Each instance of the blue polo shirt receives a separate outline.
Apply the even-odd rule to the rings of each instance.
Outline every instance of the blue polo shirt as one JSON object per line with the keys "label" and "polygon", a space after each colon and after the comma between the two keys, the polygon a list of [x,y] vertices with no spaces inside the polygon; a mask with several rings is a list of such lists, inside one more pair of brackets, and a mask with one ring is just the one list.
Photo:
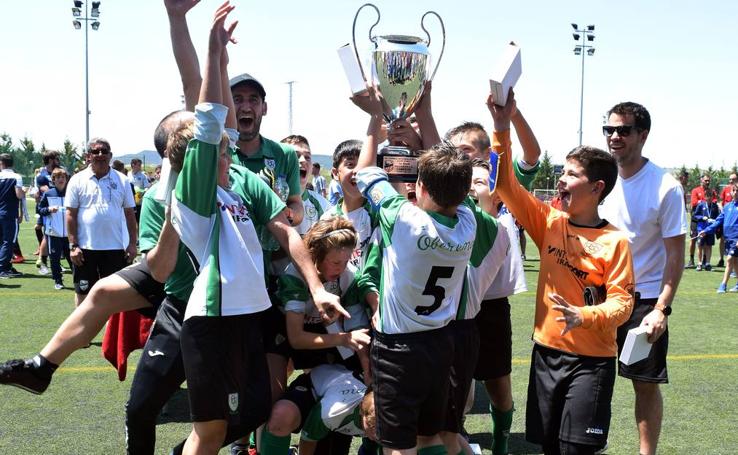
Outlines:
{"label": "blue polo shirt", "polygon": [[15,187],[22,188],[22,177],[11,169],[5,169],[0,171],[0,219],[12,219],[17,218],[19,211],[19,203],[20,201],[16,195]]}

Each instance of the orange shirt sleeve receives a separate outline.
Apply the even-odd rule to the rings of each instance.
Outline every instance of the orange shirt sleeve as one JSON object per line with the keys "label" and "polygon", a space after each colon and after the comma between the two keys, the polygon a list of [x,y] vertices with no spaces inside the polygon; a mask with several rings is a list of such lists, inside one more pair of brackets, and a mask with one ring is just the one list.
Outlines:
{"label": "orange shirt sleeve", "polygon": [[513,171],[510,135],[510,130],[493,133],[492,142],[492,153],[499,154],[499,173],[496,190],[504,203],[518,222],[523,226],[528,234],[540,250],[547,226],[548,217],[552,209],[549,205],[539,200],[525,189],[518,181]]}

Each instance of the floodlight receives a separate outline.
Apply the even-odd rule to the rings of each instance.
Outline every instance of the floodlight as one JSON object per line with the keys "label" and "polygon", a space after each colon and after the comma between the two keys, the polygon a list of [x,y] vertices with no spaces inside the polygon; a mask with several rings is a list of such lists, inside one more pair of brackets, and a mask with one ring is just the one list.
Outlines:
{"label": "floodlight", "polygon": [[81,22],[77,20],[74,20],[73,23],[74,28],[78,30],[81,29]]}
{"label": "floodlight", "polygon": [[595,48],[591,48],[587,50],[587,54],[590,56],[594,55],[595,51]]}
{"label": "floodlight", "polygon": [[587,35],[587,40],[589,41],[593,41],[595,37],[594,35],[588,34]]}
{"label": "floodlight", "polygon": [[100,23],[99,21],[95,21],[91,23],[91,26],[93,30],[98,30],[100,25]]}
{"label": "floodlight", "polygon": [[74,6],[77,8],[81,8],[83,4],[84,3],[80,0],[74,0]]}
{"label": "floodlight", "polygon": [[580,34],[578,33],[573,33],[572,35],[575,40],[579,41],[580,37]]}
{"label": "floodlight", "polygon": [[588,31],[593,31],[595,30],[595,26],[593,25],[588,25],[587,28]]}
{"label": "floodlight", "polygon": [[92,8],[95,9],[99,9],[99,7],[101,3],[100,1],[93,1],[92,4]]}
{"label": "floodlight", "polygon": [[580,55],[581,53],[581,49],[582,51],[581,47],[578,46],[574,48],[574,54],[576,55]]}
{"label": "floodlight", "polygon": [[578,28],[578,25],[575,23],[571,23],[572,28],[575,30],[579,29]]}
{"label": "floodlight", "polygon": [[78,17],[81,16],[81,9],[77,7],[73,7],[72,9],[73,15],[74,17]]}
{"label": "floodlight", "polygon": [[95,9],[92,9],[90,13],[90,15],[92,18],[96,18],[99,17],[100,13],[99,10]]}

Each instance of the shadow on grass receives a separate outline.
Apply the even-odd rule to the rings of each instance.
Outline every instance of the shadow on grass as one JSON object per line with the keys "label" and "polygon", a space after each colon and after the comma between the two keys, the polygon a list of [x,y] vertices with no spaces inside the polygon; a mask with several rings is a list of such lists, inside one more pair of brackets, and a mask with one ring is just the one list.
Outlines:
{"label": "shadow on grass", "polygon": [[179,388],[172,396],[163,408],[157,421],[157,424],[176,423],[185,423],[190,422],[190,412],[187,391],[185,388]]}
{"label": "shadow on grass", "polygon": [[[526,441],[523,433],[511,433],[508,445],[508,454],[538,454],[542,453],[540,446]],[[479,444],[482,448],[488,451],[492,451],[492,435],[487,432],[483,433],[469,434],[469,440],[470,442]]]}

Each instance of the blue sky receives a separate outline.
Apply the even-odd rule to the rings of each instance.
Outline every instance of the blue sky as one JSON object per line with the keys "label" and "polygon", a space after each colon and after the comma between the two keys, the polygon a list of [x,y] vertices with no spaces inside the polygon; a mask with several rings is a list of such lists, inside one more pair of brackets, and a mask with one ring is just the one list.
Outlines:
{"label": "blue sky", "polygon": [[[583,143],[605,148],[600,129],[605,111],[615,103],[628,100],[646,105],[654,123],[644,154],[663,166],[731,166],[738,158],[730,133],[738,124],[738,89],[734,80],[738,72],[738,2],[715,1],[517,1],[513,2],[414,0],[400,2],[383,0],[375,2],[383,16],[376,33],[424,36],[419,24],[422,13],[432,8],[444,18],[447,36],[446,51],[434,82],[433,109],[441,132],[467,119],[491,124],[485,105],[489,75],[506,43],[513,40],[522,47],[523,73],[516,90],[518,104],[544,148],[558,161],[578,143],[581,60],[574,55],[571,22],[596,25],[595,56],[586,58]],[[262,124],[263,135],[277,140],[288,134],[287,81],[294,80],[294,132],[309,137],[314,153],[329,154],[341,140],[363,137],[367,118],[348,101],[349,89],[335,50],[351,40],[351,23],[361,1],[273,1],[263,2],[237,1],[233,17],[241,22],[235,32],[240,43],[231,49],[230,75],[248,71],[265,85],[269,110]],[[0,130],[17,139],[25,135],[58,149],[66,137],[80,145],[84,140],[84,33],[72,28],[71,0],[4,1],[0,9],[5,20],[0,32],[1,86]],[[102,0],[99,31],[90,31],[90,71],[91,135],[107,137],[117,155],[153,148],[151,136],[160,117],[180,106],[181,85],[171,52],[165,8],[160,0]],[[207,35],[218,0],[204,0],[189,14],[190,29],[203,65]],[[358,22],[357,40],[368,51],[367,31],[374,14],[367,8]],[[430,50],[437,56],[440,36],[432,18],[427,19],[434,40]]]}

